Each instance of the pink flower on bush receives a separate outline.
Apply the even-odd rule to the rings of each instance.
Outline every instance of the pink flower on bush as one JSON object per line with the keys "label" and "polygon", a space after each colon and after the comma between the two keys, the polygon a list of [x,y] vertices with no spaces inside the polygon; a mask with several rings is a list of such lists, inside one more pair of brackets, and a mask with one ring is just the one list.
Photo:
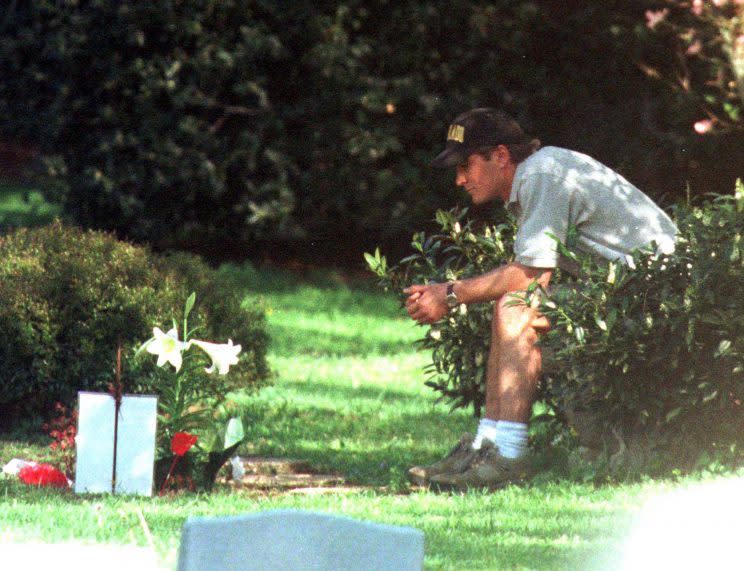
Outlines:
{"label": "pink flower on bush", "polygon": [[666,18],[669,13],[669,9],[665,8],[660,10],[646,10],[645,14],[646,20],[646,25],[649,29],[653,29]]}
{"label": "pink flower on bush", "polygon": [[696,133],[701,134],[705,134],[711,131],[713,127],[713,121],[709,119],[706,119],[697,121],[694,125],[694,129]]}
{"label": "pink flower on bush", "polygon": [[60,470],[49,464],[42,463],[24,466],[19,472],[18,476],[21,481],[28,485],[45,486],[61,488],[69,488],[69,483],[66,476]]}
{"label": "pink flower on bush", "polygon": [[691,9],[694,14],[699,16],[702,15],[704,6],[703,0],[693,0]]}
{"label": "pink flower on bush", "polygon": [[686,51],[686,55],[692,56],[697,55],[702,52],[703,46],[701,40],[696,40],[689,45]]}
{"label": "pink flower on bush", "polygon": [[705,134],[709,132],[713,129],[714,123],[711,119],[706,119],[698,121],[694,124],[694,129],[696,133],[701,134]]}

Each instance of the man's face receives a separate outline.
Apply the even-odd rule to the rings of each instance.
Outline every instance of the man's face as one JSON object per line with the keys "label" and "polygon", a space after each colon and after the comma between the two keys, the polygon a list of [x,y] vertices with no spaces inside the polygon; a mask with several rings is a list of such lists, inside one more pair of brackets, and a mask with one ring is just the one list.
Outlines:
{"label": "man's face", "polygon": [[473,204],[482,204],[498,198],[504,201],[508,200],[511,189],[511,180],[508,175],[508,171],[501,163],[499,152],[495,150],[491,154],[489,160],[478,154],[471,154],[466,161],[456,167],[456,184],[464,188],[471,198]]}

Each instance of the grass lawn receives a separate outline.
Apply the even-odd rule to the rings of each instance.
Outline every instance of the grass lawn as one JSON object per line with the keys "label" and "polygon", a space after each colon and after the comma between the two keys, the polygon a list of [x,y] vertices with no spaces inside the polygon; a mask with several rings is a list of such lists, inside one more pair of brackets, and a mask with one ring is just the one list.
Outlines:
{"label": "grass lawn", "polygon": [[[423,383],[422,369],[427,357],[415,351],[413,343],[422,332],[401,316],[394,300],[366,286],[350,287],[332,273],[298,277],[279,272],[234,267],[225,269],[238,275],[251,299],[260,295],[268,310],[273,343],[269,360],[275,373],[274,384],[257,394],[239,394],[235,397],[243,412],[249,441],[242,453],[282,456],[306,460],[319,469],[340,473],[362,489],[327,494],[265,493],[221,489],[211,495],[185,495],[147,499],[127,497],[79,497],[72,494],[26,488],[15,481],[0,480],[0,542],[69,542],[149,545],[139,514],[143,514],[163,569],[175,567],[180,528],[187,516],[236,514],[278,508],[293,508],[323,511],[384,523],[415,526],[426,533],[426,569],[618,569],[624,538],[634,515],[650,496],[674,487],[670,481],[607,486],[544,481],[524,488],[511,488],[495,493],[440,494],[410,490],[404,476],[410,464],[432,461],[445,452],[465,430],[472,430],[475,422],[466,411],[450,412]],[[43,439],[22,432],[0,436],[0,464],[13,457],[42,458],[47,453]]]}
{"label": "grass lawn", "polygon": [[45,201],[41,194],[37,191],[18,186],[0,183],[0,230],[6,230],[12,228],[45,224],[51,222],[59,213],[59,209]]}

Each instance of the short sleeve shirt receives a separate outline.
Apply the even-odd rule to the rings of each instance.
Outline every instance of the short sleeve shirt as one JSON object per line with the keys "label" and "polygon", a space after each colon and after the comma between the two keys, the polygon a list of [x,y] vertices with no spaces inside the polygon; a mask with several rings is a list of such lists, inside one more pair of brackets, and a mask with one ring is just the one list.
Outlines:
{"label": "short sleeve shirt", "polygon": [[578,248],[583,251],[613,261],[625,262],[633,250],[655,243],[659,252],[668,253],[673,251],[677,229],[671,218],[646,195],[616,172],[587,155],[555,147],[545,147],[529,157],[517,166],[507,207],[516,218],[518,227],[514,246],[515,260],[523,265],[542,268],[554,268],[559,266],[560,258],[556,245],[556,238],[565,244],[569,228],[573,226],[578,230]]}

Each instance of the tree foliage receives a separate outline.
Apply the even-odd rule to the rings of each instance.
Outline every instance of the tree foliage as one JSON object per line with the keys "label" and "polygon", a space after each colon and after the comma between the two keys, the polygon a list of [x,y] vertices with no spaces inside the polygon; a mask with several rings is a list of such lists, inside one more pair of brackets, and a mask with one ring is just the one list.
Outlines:
{"label": "tree foliage", "polygon": [[287,169],[275,116],[269,112],[265,83],[266,68],[282,54],[280,40],[256,17],[248,2],[199,0],[146,2],[100,0],[88,2],[37,1],[12,5],[5,14],[1,61],[3,70],[2,110],[8,131],[42,145],[49,173],[63,180],[67,189],[58,196],[67,214],[83,226],[109,229],[139,240],[149,240],[158,246],[198,244],[226,236],[226,227],[243,243],[291,209],[292,198],[286,183]]}
{"label": "tree foliage", "polygon": [[[427,165],[442,145],[448,120],[469,107],[488,105],[503,107],[545,142],[587,152],[620,171],[650,195],[674,200],[690,180],[693,193],[719,191],[732,185],[744,162],[742,139],[721,129],[701,135],[692,128],[711,113],[733,125],[741,103],[730,98],[741,85],[721,40],[734,20],[730,7],[710,7],[699,17],[684,3],[617,0],[602,2],[539,0],[424,0],[381,1],[157,0],[145,3],[129,0],[37,0],[0,6],[0,74],[0,129],[2,136],[34,143],[43,151],[49,173],[62,183],[58,197],[75,221],[161,247],[176,246],[207,251],[214,255],[300,255],[328,261],[356,261],[359,249],[378,245],[402,252],[412,227],[425,228],[437,210],[453,203],[450,175],[430,172]],[[691,72],[685,89],[669,87],[682,68]],[[688,53],[699,37],[704,49],[697,54]],[[669,4],[669,14],[648,19]]]}
{"label": "tree foliage", "polygon": [[744,104],[744,3],[737,0],[689,1],[669,0],[660,8],[645,11],[647,32],[640,34],[646,42],[646,62],[639,62],[640,68],[651,78],[665,83],[671,92],[697,107],[700,118],[694,125],[695,131],[701,134],[712,132],[740,131],[744,125],[741,108]]}

